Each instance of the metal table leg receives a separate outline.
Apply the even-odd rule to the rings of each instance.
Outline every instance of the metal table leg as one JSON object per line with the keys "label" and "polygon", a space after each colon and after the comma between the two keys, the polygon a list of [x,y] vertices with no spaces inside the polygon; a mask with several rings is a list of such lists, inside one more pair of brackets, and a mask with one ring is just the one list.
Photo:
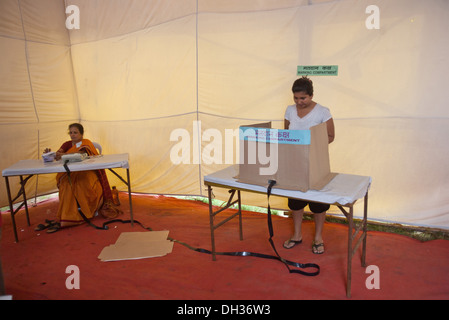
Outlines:
{"label": "metal table leg", "polygon": [[211,186],[208,186],[208,190],[209,206],[210,224],[211,238],[211,242],[212,258],[214,262],[216,260],[215,249],[215,244],[214,229],[215,231],[214,224],[214,217],[212,203],[212,190]]}
{"label": "metal table leg", "polygon": [[127,181],[121,177],[118,173],[116,173],[113,169],[109,168],[108,170],[111,172],[123,182],[128,188],[128,194],[129,200],[130,212],[131,226],[134,226],[133,212],[132,201],[131,191],[130,178],[129,168],[126,169],[127,173]]}
{"label": "metal table leg", "polygon": [[133,212],[132,201],[131,190],[130,181],[130,177],[129,168],[127,168],[127,177],[128,183],[127,182],[128,189],[128,193],[129,201],[130,211],[131,225],[133,228],[134,224]]}
{"label": "metal table leg", "polygon": [[349,299],[351,296],[351,292],[352,270],[352,265],[353,249],[352,251],[353,243],[353,233],[352,235],[353,227],[353,206],[350,206],[350,211],[347,218],[348,220],[348,244],[347,265],[347,281],[346,294]]}
{"label": "metal table leg", "polygon": [[[355,226],[353,218],[354,214],[353,203],[349,207],[349,212],[346,211],[342,206],[338,206],[340,210],[344,213],[348,221],[348,241],[347,266],[347,283],[346,294],[349,299],[351,296],[352,272],[352,259],[361,243],[362,245],[361,267],[366,267],[366,251],[367,229],[367,222],[368,200],[368,192],[364,198],[364,216],[359,226]],[[354,246],[354,241],[361,230],[362,233]]]}
{"label": "metal table leg", "polygon": [[[20,182],[21,186],[18,193],[14,199],[11,197],[11,193],[9,181],[8,176],[5,176],[5,180],[6,184],[8,199],[10,209],[11,217],[14,233],[15,238],[15,242],[18,242],[18,237],[15,219],[15,215],[24,205],[26,214],[27,222],[28,226],[31,226],[30,221],[26,195],[25,186],[27,182],[33,175],[29,175],[25,180],[21,174],[20,178]],[[22,202],[14,211],[14,202],[22,195]]]}
{"label": "metal table leg", "polygon": [[[214,233],[215,229],[216,229],[224,224],[238,215],[239,217],[239,236],[240,240],[243,240],[242,216],[241,205],[241,195],[240,190],[233,189],[229,190],[230,196],[225,206],[221,208],[214,212],[212,204],[212,188],[209,184],[208,187],[209,208],[210,222],[211,238],[212,254],[212,258],[215,262],[216,258],[215,239]],[[238,202],[238,211],[229,217],[226,218],[216,224],[214,222],[215,216],[219,213],[231,207]],[[237,195],[238,199],[234,201],[232,200],[237,190]]]}

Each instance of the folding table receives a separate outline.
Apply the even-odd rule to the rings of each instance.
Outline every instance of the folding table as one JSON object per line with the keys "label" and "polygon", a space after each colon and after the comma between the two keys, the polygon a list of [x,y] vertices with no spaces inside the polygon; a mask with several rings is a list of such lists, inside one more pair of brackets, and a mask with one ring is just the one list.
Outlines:
{"label": "folding table", "polygon": [[[338,174],[321,190],[309,190],[305,192],[291,190],[279,189],[274,186],[271,191],[271,195],[328,204],[335,205],[341,210],[346,217],[348,222],[348,242],[347,265],[347,281],[346,292],[348,299],[351,295],[351,281],[352,259],[360,244],[362,244],[362,250],[361,263],[362,267],[366,267],[366,248],[367,226],[368,204],[368,193],[371,183],[371,177],[346,174]],[[239,224],[240,240],[243,240],[241,204],[241,191],[267,194],[268,181],[266,187],[238,182],[236,178],[238,174],[238,166],[231,166],[204,177],[204,183],[208,188],[210,222],[212,253],[212,259],[216,260],[215,236],[213,231],[238,215],[239,219]],[[225,206],[214,211],[212,204],[212,187],[226,188],[230,190],[230,196]],[[364,198],[364,211],[363,218],[357,227],[354,222],[354,205],[360,198]],[[238,212],[215,224],[215,219],[218,214],[223,211],[234,205],[238,203]],[[234,197],[237,192],[237,199],[233,201]]]}
{"label": "folding table", "polygon": [[[43,160],[33,159],[35,160],[22,160],[2,171],[2,176],[5,177],[8,198],[15,238],[15,241],[18,242],[18,237],[15,220],[15,215],[24,205],[26,214],[28,226],[30,226],[30,221],[25,190],[25,186],[28,181],[33,175],[66,172],[63,161],[44,162]],[[129,170],[129,165],[128,154],[111,154],[107,155],[92,156],[87,159],[80,162],[71,162],[67,164],[71,172],[108,169],[118,177],[123,182],[128,186],[129,201],[130,209],[131,223],[133,226],[133,213],[131,195],[131,188]],[[20,189],[17,195],[12,199],[11,194],[9,181],[9,177],[18,176],[20,179]],[[127,175],[127,180],[124,179],[112,169],[121,168],[126,169]],[[13,205],[16,200],[22,197],[22,203],[14,210]]]}

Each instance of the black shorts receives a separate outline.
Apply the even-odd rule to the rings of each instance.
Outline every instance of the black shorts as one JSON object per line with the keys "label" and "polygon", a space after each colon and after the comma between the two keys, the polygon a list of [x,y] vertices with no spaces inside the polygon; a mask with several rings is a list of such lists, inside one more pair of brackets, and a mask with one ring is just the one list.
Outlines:
{"label": "black shorts", "polygon": [[288,202],[288,207],[292,210],[300,210],[304,208],[308,205],[309,205],[310,210],[314,213],[321,213],[330,209],[330,205],[326,204],[312,202],[302,201],[304,200],[290,199],[289,197]]}

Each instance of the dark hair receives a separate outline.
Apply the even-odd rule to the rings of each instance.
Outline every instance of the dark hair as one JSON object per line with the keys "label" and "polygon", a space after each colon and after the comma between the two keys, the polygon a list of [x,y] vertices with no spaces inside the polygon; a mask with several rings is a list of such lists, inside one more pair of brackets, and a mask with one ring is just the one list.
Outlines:
{"label": "dark hair", "polygon": [[82,134],[84,134],[84,130],[83,126],[79,123],[73,123],[71,124],[70,124],[68,128],[69,128],[69,132],[70,130],[70,128],[74,127],[78,128],[79,132]]}
{"label": "dark hair", "polygon": [[292,91],[293,93],[300,92],[304,92],[309,95],[312,96],[313,96],[313,83],[310,79],[305,76],[304,76],[301,78],[297,79],[294,83],[292,87]]}

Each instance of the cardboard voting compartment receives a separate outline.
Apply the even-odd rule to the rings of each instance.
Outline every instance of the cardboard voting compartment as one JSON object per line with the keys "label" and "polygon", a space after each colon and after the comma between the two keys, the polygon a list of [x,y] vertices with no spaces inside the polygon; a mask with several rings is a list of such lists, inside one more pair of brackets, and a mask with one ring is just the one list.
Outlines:
{"label": "cardboard voting compartment", "polygon": [[238,182],[267,186],[270,180],[276,180],[275,188],[304,191],[311,189],[320,190],[337,175],[331,172],[329,156],[327,127],[325,123],[312,127],[308,130],[287,130],[271,129],[271,123],[263,123],[254,125],[240,127],[240,152],[239,173],[237,177]]}

